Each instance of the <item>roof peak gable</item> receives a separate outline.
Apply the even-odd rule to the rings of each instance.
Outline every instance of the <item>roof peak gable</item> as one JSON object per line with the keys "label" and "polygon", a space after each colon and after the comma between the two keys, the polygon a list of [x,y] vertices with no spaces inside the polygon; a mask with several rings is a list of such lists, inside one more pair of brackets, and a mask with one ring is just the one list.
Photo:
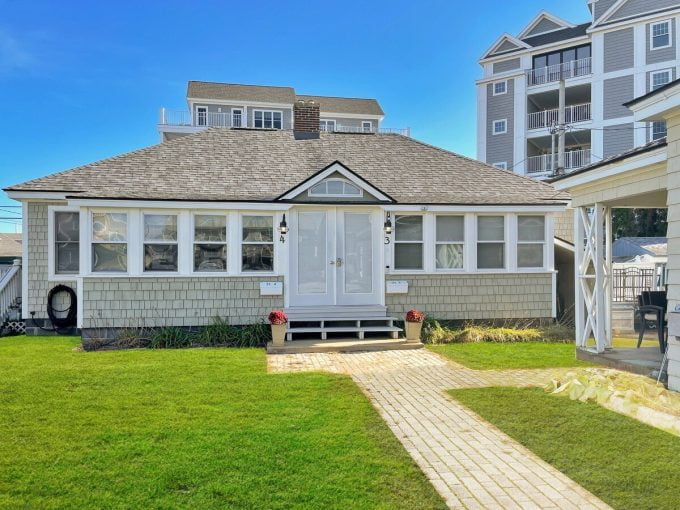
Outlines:
{"label": "roof peak gable", "polygon": [[[567,28],[574,28],[576,25],[548,12],[545,10],[541,10],[525,27],[516,38],[521,39]],[[532,32],[544,19],[556,26],[555,28],[546,29],[533,33]]]}
{"label": "roof peak gable", "polygon": [[[530,49],[529,45],[508,33],[505,33],[499,37],[483,55],[482,60],[492,57],[501,55],[511,51],[514,51],[520,49]],[[502,50],[503,44],[507,43],[515,47],[510,49]]]}

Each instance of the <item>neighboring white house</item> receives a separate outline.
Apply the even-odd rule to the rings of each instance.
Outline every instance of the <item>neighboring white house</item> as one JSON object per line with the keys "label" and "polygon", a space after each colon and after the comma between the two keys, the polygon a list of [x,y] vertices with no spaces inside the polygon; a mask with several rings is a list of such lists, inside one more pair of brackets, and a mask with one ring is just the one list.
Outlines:
{"label": "neighboring white house", "polygon": [[[33,334],[48,323],[45,297],[57,283],[73,287],[78,299],[77,324],[84,336],[114,335],[119,328],[171,325],[199,327],[219,315],[238,325],[262,320],[273,309],[283,308],[299,320],[327,315],[355,319],[403,315],[409,308],[417,308],[434,317],[460,321],[480,319],[550,319],[556,316],[553,218],[565,209],[567,197],[550,186],[396,134],[319,132],[320,108],[315,101],[297,101],[294,107],[294,130],[262,129],[208,129],[151,147],[6,188],[7,195],[23,203],[24,231],[23,316]],[[358,336],[370,331],[397,332],[394,328],[366,327]]]}

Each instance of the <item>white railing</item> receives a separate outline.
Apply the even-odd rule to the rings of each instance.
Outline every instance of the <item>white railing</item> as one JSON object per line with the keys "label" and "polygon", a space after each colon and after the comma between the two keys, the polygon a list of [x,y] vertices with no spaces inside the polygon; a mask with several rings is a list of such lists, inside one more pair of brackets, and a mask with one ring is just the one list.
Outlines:
{"label": "white railing", "polygon": [[[534,156],[527,158],[527,174],[553,173],[557,165],[557,155],[555,154],[553,159],[553,155],[549,154]],[[574,170],[590,164],[591,160],[591,149],[582,149],[584,150],[565,151],[564,170],[569,171]]]}
{"label": "white railing", "polygon": [[[551,109],[542,111],[530,113],[528,114],[527,127],[530,130],[550,127],[558,124],[559,118],[559,109]],[[583,104],[573,105],[565,108],[565,123],[573,123],[591,120],[591,103],[585,103]]]}
{"label": "white railing", "polygon": [[567,79],[592,74],[592,60],[590,57],[545,67],[528,70],[527,75],[528,85],[531,86],[541,85],[558,81],[562,78]]}
{"label": "white railing", "polygon": [[3,274],[0,280],[0,323],[2,323],[8,316],[13,307],[17,305],[18,300],[21,296],[21,261],[17,260],[11,268]]}

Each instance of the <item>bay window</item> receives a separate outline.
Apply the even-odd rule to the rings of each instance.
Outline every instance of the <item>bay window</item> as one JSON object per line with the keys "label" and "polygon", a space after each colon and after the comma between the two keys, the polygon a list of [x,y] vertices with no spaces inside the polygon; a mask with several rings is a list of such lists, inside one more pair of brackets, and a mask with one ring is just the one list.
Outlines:
{"label": "bay window", "polygon": [[546,238],[545,233],[545,216],[517,216],[517,264],[518,268],[543,268]]}
{"label": "bay window", "polygon": [[477,269],[505,269],[505,216],[479,216],[477,219]]}
{"label": "bay window", "polygon": [[242,271],[273,271],[274,253],[273,216],[260,216],[251,215],[242,217],[242,241],[241,251],[242,265],[241,267]]}
{"label": "bay window", "polygon": [[396,215],[395,220],[394,264],[395,270],[423,270],[423,216],[419,215]]}
{"label": "bay window", "polygon": [[227,218],[223,215],[194,215],[194,271],[199,272],[226,272],[227,268]]}
{"label": "bay window", "polygon": [[54,216],[54,270],[55,274],[77,274],[79,271],[79,249],[80,245],[79,220],[80,216],[78,212],[64,211],[55,211]]}
{"label": "bay window", "polygon": [[127,213],[92,213],[92,272],[127,272],[127,226],[128,218]]}
{"label": "bay window", "polygon": [[144,271],[149,272],[176,272],[178,269],[177,216],[165,214],[144,214],[143,218],[144,238]]}
{"label": "bay window", "polygon": [[464,216],[436,216],[435,254],[436,260],[436,269],[462,269],[464,260]]}

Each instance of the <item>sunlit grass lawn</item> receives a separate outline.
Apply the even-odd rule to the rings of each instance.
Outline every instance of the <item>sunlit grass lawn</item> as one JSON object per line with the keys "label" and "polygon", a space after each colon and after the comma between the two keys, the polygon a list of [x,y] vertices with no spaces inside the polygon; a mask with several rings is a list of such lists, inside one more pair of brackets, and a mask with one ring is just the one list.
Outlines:
{"label": "sunlit grass lawn", "polygon": [[267,374],[264,351],[219,349],[147,350],[88,353],[74,352],[78,338],[0,338],[0,508],[366,508],[445,508],[442,500],[350,378],[327,374]]}
{"label": "sunlit grass lawn", "polygon": [[680,438],[603,408],[593,403],[584,403],[550,395],[539,389],[495,388],[451,390],[452,397],[474,411],[603,500],[615,508],[643,510],[679,509],[678,485],[680,480]]}
{"label": "sunlit grass lawn", "polygon": [[495,369],[523,369],[592,366],[592,364],[575,359],[575,348],[574,344],[554,343],[483,343],[456,343],[440,345],[428,345],[427,348],[469,368],[478,370]]}

